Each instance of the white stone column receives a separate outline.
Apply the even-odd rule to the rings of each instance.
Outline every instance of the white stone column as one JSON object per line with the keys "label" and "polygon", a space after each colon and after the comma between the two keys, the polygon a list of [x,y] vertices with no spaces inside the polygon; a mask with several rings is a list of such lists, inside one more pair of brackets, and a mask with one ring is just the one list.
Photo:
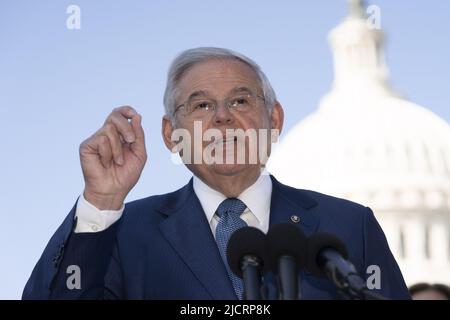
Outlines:
{"label": "white stone column", "polygon": [[[450,255],[449,246],[449,225],[442,221],[438,221],[431,224],[430,229],[430,251],[433,265],[441,267],[448,266],[449,264],[449,253]],[[450,273],[450,270],[447,272]]]}
{"label": "white stone column", "polygon": [[414,269],[419,268],[424,263],[425,259],[425,226],[422,220],[416,217],[408,217],[406,221],[403,222],[403,230],[405,238],[405,245],[406,259],[409,265],[411,263]]}

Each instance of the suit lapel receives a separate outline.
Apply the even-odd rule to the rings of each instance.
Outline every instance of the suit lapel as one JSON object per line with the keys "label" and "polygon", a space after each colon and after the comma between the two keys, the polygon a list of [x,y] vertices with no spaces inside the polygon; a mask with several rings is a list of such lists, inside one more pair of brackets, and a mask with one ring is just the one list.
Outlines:
{"label": "suit lapel", "polygon": [[[295,224],[303,231],[306,236],[309,236],[317,230],[320,221],[318,217],[314,212],[313,208],[317,207],[317,202],[301,191],[282,184],[276,180],[272,175],[271,177],[273,185],[272,191],[270,215],[270,226],[280,223],[291,223]],[[278,299],[278,291],[274,274],[270,273],[265,276],[265,283],[267,290],[268,299]],[[310,281],[308,276],[303,272],[301,272],[301,279],[302,283],[301,287],[303,297],[305,283]]]}
{"label": "suit lapel", "polygon": [[319,223],[319,218],[310,209],[314,208],[317,204],[317,202],[298,189],[295,189],[282,184],[276,180],[272,175],[271,178],[273,184],[270,211],[270,226],[280,223],[293,223],[299,226],[305,234],[307,236],[309,236],[317,230]]}
{"label": "suit lapel", "polygon": [[177,206],[161,208],[160,211],[169,216],[159,226],[164,236],[183,260],[213,299],[226,299],[230,300],[237,299],[234,292],[231,282],[228,277],[226,269],[211,231],[210,227],[200,203],[193,189],[191,180],[188,185],[179,191],[179,195],[175,196],[172,203],[177,203],[181,205]]}

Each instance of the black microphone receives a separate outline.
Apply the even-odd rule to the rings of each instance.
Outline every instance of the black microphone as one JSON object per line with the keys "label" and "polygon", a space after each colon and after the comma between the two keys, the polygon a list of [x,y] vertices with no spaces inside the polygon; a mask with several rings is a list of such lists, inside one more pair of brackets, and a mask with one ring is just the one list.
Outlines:
{"label": "black microphone", "polygon": [[297,227],[288,223],[274,225],[267,234],[267,239],[270,263],[269,264],[272,271],[278,275],[279,300],[295,300],[300,299],[300,290],[298,290],[299,276],[299,271],[306,265],[306,238],[302,231]]}
{"label": "black microphone", "polygon": [[266,236],[263,232],[256,228],[250,227],[244,227],[233,233],[227,245],[227,260],[231,271],[239,277],[243,279],[244,289],[244,300],[262,300],[261,291],[261,281],[262,275],[268,271],[268,267],[265,263],[267,259]]}
{"label": "black microphone", "polygon": [[308,238],[307,243],[308,258],[307,259],[307,269],[314,275],[321,277],[326,277],[332,281],[339,289],[353,299],[364,299],[368,298],[379,299],[386,299],[375,293],[370,292],[366,285],[365,281],[359,276],[353,264],[348,259],[348,252],[343,242],[338,238],[330,234],[324,233],[317,233]]}

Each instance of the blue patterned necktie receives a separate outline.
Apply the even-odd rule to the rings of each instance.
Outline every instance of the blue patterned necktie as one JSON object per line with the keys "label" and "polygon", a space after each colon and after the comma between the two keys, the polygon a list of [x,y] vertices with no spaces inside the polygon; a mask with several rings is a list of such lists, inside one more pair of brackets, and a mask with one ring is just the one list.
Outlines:
{"label": "blue patterned necktie", "polygon": [[243,281],[233,273],[228,266],[226,250],[228,242],[232,234],[237,230],[246,226],[247,226],[246,222],[239,217],[246,209],[246,205],[240,200],[236,198],[228,198],[220,204],[216,212],[220,219],[216,229],[216,240],[221,255],[226,267],[230,279],[233,285],[236,294],[239,299],[243,298]]}

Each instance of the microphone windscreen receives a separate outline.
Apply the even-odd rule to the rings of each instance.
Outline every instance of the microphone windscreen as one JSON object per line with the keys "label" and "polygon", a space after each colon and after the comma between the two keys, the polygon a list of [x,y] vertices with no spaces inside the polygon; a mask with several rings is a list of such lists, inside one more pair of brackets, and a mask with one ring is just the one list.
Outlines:
{"label": "microphone windscreen", "polygon": [[307,243],[307,268],[309,272],[316,276],[322,277],[326,277],[325,272],[322,267],[319,263],[319,255],[322,250],[328,249],[332,249],[338,252],[344,259],[348,259],[348,253],[345,245],[340,239],[333,235],[326,233],[319,232],[314,234],[308,238]]}
{"label": "microphone windscreen", "polygon": [[278,272],[278,261],[280,256],[286,255],[293,256],[299,269],[304,267],[306,263],[307,252],[306,243],[306,237],[300,228],[290,223],[284,223],[280,224],[277,224],[272,227],[267,234],[267,243],[269,255],[269,265],[271,270],[276,273]]}
{"label": "microphone windscreen", "polygon": [[252,227],[244,227],[234,232],[230,238],[227,247],[227,261],[231,271],[239,277],[242,278],[243,276],[241,268],[241,259],[247,255],[255,256],[259,259],[261,267],[260,271],[262,275],[268,271],[268,267],[266,265],[267,258],[266,235],[259,229]]}

